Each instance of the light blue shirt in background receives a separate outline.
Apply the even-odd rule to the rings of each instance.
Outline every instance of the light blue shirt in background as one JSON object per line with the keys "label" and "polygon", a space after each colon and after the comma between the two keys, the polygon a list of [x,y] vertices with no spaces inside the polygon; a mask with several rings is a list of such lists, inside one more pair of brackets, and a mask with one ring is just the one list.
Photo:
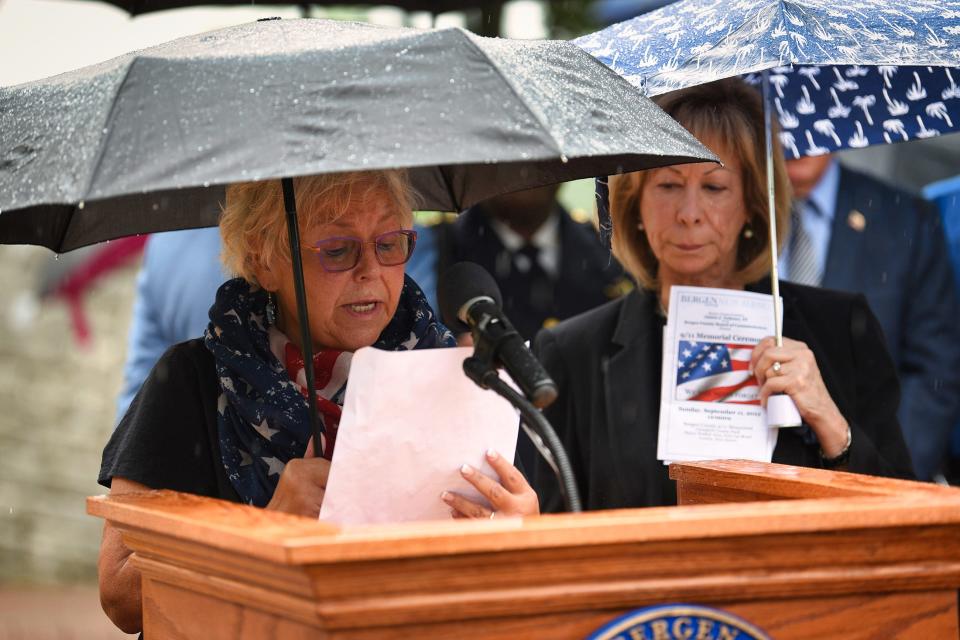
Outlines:
{"label": "light blue shirt in background", "polygon": [[152,368],[167,349],[174,344],[202,336],[209,322],[208,314],[218,288],[229,276],[224,272],[220,261],[221,245],[219,228],[213,227],[153,234],[147,241],[141,268],[137,278],[136,293],[128,339],[128,346],[124,369],[124,384],[117,401],[117,422],[122,417]]}
{"label": "light blue shirt in background", "polygon": [[417,241],[412,255],[405,268],[405,273],[411,277],[420,287],[424,293],[430,306],[439,319],[440,311],[438,305],[437,292],[438,276],[437,272],[439,256],[436,234],[438,230],[434,227],[415,224],[414,228],[417,232]]}
{"label": "light blue shirt in background", "polygon": [[[833,223],[836,213],[836,207],[840,178],[840,167],[834,159],[806,200],[796,202],[795,206],[800,207],[801,224],[812,242],[820,275],[824,274],[825,270]],[[790,251],[789,237],[780,255],[779,264],[780,278],[790,281],[789,265]],[[810,206],[809,201],[814,202],[816,209]]]}

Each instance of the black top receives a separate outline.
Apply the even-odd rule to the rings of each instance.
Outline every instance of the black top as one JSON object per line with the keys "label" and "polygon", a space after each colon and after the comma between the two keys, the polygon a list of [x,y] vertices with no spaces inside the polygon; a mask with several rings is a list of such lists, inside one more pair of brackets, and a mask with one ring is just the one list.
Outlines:
{"label": "black top", "polygon": [[[559,399],[544,412],[568,450],[585,509],[625,508],[676,504],[675,483],[668,478],[668,468],[656,459],[659,418],[663,319],[656,313],[656,294],[640,290],[539,333],[533,348],[561,390]],[[899,389],[894,366],[886,350],[881,329],[862,296],[781,283],[781,294],[784,300],[784,335],[804,342],[813,351],[829,393],[852,428],[852,440],[848,471],[912,479],[913,473],[896,417]],[[808,429],[781,429],[772,461],[809,467],[823,467],[818,444]],[[538,458],[534,464],[533,479],[544,512],[562,510],[559,493],[553,471]],[[769,294],[769,282],[747,288]]]}
{"label": "black top", "polygon": [[228,480],[221,459],[217,422],[217,408],[219,389],[213,356],[205,347],[201,338],[174,345],[166,352],[154,367],[104,449],[98,483],[110,488],[112,478],[118,476],[157,489],[169,489],[239,502],[239,497]]}

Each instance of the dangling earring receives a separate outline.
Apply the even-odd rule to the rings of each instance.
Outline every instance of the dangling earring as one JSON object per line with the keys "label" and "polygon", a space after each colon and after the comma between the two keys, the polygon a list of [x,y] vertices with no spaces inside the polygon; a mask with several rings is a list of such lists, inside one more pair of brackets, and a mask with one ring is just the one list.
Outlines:
{"label": "dangling earring", "polygon": [[751,225],[747,223],[744,228],[743,233],[743,237],[746,239],[752,239],[754,236],[754,232]]}
{"label": "dangling earring", "polygon": [[271,292],[267,292],[267,301],[265,311],[266,319],[268,326],[272,326],[276,324],[276,306],[274,294]]}

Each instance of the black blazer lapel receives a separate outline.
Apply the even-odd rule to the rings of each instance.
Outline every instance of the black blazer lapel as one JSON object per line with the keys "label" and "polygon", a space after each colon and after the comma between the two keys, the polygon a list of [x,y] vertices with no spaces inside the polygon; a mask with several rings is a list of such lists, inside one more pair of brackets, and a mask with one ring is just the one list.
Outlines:
{"label": "black blazer lapel", "polygon": [[601,362],[605,400],[610,471],[618,481],[623,496],[654,495],[661,499],[660,482],[650,483],[661,474],[654,474],[654,478],[644,476],[644,471],[651,466],[644,460],[655,460],[659,410],[659,386],[652,383],[660,378],[651,368],[660,366],[660,353],[653,357],[650,352],[652,345],[661,344],[663,340],[652,332],[663,331],[654,313],[655,293],[636,290],[625,298],[611,342],[611,354]]}
{"label": "black blazer lapel", "polygon": [[858,273],[863,262],[861,258],[865,232],[863,228],[855,229],[851,222],[857,200],[858,181],[855,175],[841,167],[834,218],[832,224],[823,279],[821,285],[826,288],[849,291],[857,290],[860,280]]}

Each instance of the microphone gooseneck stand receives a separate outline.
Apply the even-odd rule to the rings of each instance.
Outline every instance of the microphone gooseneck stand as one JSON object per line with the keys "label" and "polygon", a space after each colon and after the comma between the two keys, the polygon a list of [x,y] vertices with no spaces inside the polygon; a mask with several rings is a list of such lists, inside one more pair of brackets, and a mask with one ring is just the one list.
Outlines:
{"label": "microphone gooseneck stand", "polygon": [[491,321],[472,328],[475,345],[474,355],[464,360],[463,367],[465,374],[482,388],[491,389],[511,403],[521,414],[523,426],[537,449],[556,474],[565,508],[568,512],[582,512],[582,505],[574,474],[562,443],[549,422],[530,400],[500,378],[495,362],[498,349],[506,338],[517,334],[512,328],[504,332],[499,322]]}

